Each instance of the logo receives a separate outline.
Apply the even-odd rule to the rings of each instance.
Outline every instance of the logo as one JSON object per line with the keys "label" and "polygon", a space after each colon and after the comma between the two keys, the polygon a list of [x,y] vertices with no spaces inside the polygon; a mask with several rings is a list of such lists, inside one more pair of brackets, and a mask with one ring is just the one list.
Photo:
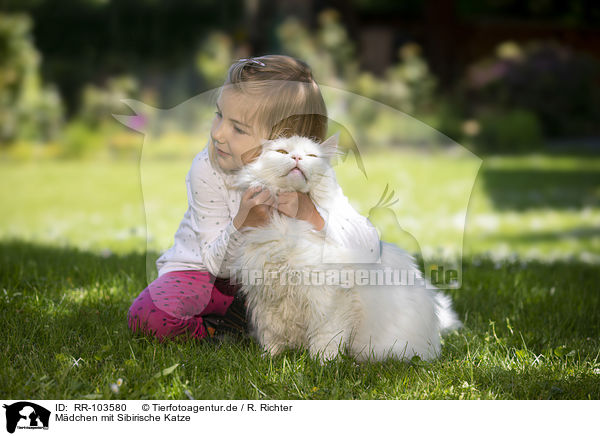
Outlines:
{"label": "logo", "polygon": [[24,402],[18,402],[11,405],[2,405],[6,410],[6,428],[9,433],[14,433],[16,428],[23,429],[48,429],[49,421],[51,412],[48,410],[34,403],[22,401]]}

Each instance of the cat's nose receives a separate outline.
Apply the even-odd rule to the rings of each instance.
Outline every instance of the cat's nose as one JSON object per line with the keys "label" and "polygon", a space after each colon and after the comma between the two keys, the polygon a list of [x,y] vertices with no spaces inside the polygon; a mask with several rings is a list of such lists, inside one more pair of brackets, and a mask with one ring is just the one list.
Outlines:
{"label": "cat's nose", "polygon": [[299,156],[293,155],[292,157],[296,162],[302,158]]}

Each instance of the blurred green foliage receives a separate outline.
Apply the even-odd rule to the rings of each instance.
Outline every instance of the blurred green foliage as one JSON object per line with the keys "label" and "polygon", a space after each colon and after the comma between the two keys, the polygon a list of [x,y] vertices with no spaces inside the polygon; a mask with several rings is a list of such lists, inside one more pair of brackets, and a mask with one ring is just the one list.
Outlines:
{"label": "blurred green foliage", "polygon": [[[598,87],[594,85],[599,69],[593,61],[564,47],[547,44],[518,45],[510,42],[500,45],[494,54],[473,64],[453,92],[442,93],[420,46],[415,43],[406,43],[398,49],[395,61],[379,76],[360,68],[357,49],[337,10],[324,8],[317,16],[316,28],[309,29],[293,16],[285,17],[274,30],[273,51],[288,54],[306,61],[312,68],[318,83],[347,91],[349,97],[327,103],[346,109],[347,119],[332,120],[332,124],[351,125],[355,136],[343,135],[343,141],[356,141],[365,147],[438,144],[443,134],[480,152],[508,152],[540,149],[544,140],[553,136],[595,134],[600,116]],[[113,113],[123,113],[122,98],[137,99],[155,107],[182,103],[189,95],[221,86],[231,62],[243,52],[243,35],[224,29],[204,29],[195,54],[177,71],[158,74],[156,70],[135,68],[125,71],[109,68],[100,80],[90,81],[79,88],[76,107],[70,109],[69,120],[65,122],[66,106],[72,105],[73,96],[61,95],[53,84],[43,84],[41,78],[41,57],[33,40],[33,20],[54,4],[53,0],[22,5],[31,11],[31,18],[25,14],[0,14],[0,141],[11,146],[0,148],[1,156],[19,159],[50,157],[79,158],[100,156],[138,159],[142,142],[139,133],[124,129],[111,117]],[[157,156],[187,156],[195,132],[190,132],[198,114],[192,114],[180,124],[177,134],[171,130],[156,142],[163,144]],[[167,6],[131,0],[118,7],[105,2],[85,2],[78,6],[86,14],[105,14],[108,7],[124,13],[136,5],[141,16],[156,8],[161,11]],[[414,17],[423,14],[421,2],[410,2],[401,7]],[[354,6],[361,10],[393,7],[390,2],[382,1],[371,7],[359,1]],[[45,35],[48,24],[35,21]],[[81,75],[89,74],[82,63]],[[58,81],[65,78],[60,74],[53,74]],[[48,71],[56,73],[56,63]]]}
{"label": "blurred green foliage", "polygon": [[122,108],[121,99],[138,97],[139,84],[133,76],[126,75],[109,78],[104,86],[100,86],[89,84],[83,89],[80,109],[78,116],[80,119],[91,127],[99,127],[104,122],[108,120],[113,121],[111,114],[117,112]]}
{"label": "blurred green foliage", "polygon": [[60,97],[56,89],[52,86],[44,86],[41,79],[40,72],[41,56],[34,46],[31,35],[32,21],[27,15],[9,15],[0,13],[0,145],[15,141],[45,142],[52,141],[58,135],[63,124],[63,110]]}
{"label": "blurred green foliage", "polygon": [[375,77],[371,72],[361,72],[356,76],[352,77],[348,84],[350,90],[364,96],[381,102],[394,108],[415,116],[423,115],[434,109],[434,103],[437,81],[429,69],[428,65],[422,55],[420,46],[414,43],[409,43],[402,46],[398,51],[398,60],[385,70],[382,78]]}
{"label": "blurred green foliage", "polygon": [[355,49],[346,30],[340,22],[340,15],[336,10],[328,9],[321,12],[318,17],[319,27],[316,31],[312,32],[308,29],[296,17],[288,17],[277,27],[276,34],[283,52],[303,60],[311,66],[315,79],[319,83],[328,83],[333,86],[341,85],[358,74],[359,66],[355,54]]}
{"label": "blurred green foliage", "polygon": [[196,67],[199,74],[203,77],[209,88],[221,86],[224,82],[230,64],[233,60],[233,44],[231,39],[224,32],[213,32],[207,36],[196,56]]}
{"label": "blurred green foliage", "polygon": [[98,155],[102,153],[114,158],[137,158],[141,145],[138,135],[120,134],[120,128],[115,123],[112,114],[122,112],[123,105],[120,101],[121,99],[138,97],[139,84],[134,77],[126,75],[109,78],[104,86],[89,84],[83,89],[80,108],[77,114],[66,127],[61,138],[63,149],[62,157],[69,158],[81,158],[87,155]]}
{"label": "blurred green foliage", "polygon": [[535,113],[522,109],[516,109],[503,112],[496,111],[483,114],[480,118],[480,132],[475,138],[475,143],[478,151],[493,152],[516,152],[531,151],[542,148],[543,140],[542,127]]}
{"label": "blurred green foliage", "polygon": [[[303,59],[310,65],[313,70],[318,83],[347,90],[365,98],[353,98],[349,96],[346,101],[334,103],[346,107],[350,121],[358,136],[355,140],[367,147],[383,146],[391,144],[416,144],[431,140],[431,131],[409,117],[402,117],[402,112],[416,118],[428,118],[436,111],[434,103],[437,81],[429,69],[419,46],[414,43],[405,44],[398,51],[398,57],[394,64],[387,68],[381,77],[377,77],[372,73],[360,69],[354,45],[342,23],[338,12],[329,8],[318,15],[319,29],[315,32],[310,32],[295,18],[288,19],[282,23],[277,32],[282,47],[287,54]],[[401,112],[387,111],[381,104],[386,105]]]}
{"label": "blurred green foliage", "polygon": [[[182,72],[183,65],[191,72],[194,51],[210,31],[218,29],[232,35],[242,23],[246,3],[242,0],[1,0],[0,9],[9,13],[26,13],[34,24],[32,28],[36,47],[44,54],[43,71],[44,77],[58,86],[69,118],[79,110],[82,88],[89,83],[103,84],[107,78],[128,73],[132,74],[158,90],[162,104],[173,105],[190,93],[190,86],[200,89],[206,85]],[[173,91],[183,83],[189,89],[172,99]]]}
{"label": "blurred green foliage", "polygon": [[[399,49],[397,62],[390,66],[381,78],[360,70],[355,46],[342,23],[339,12],[328,8],[318,15],[318,29],[314,32],[309,31],[295,17],[287,17],[275,31],[281,51],[306,61],[313,69],[317,82],[342,89],[365,98],[350,98],[343,102],[333,102],[347,105],[348,115],[359,137],[354,139],[367,146],[384,145],[397,142],[422,143],[432,138],[423,136],[423,132],[436,133],[409,117],[402,117],[402,111],[416,117],[429,117],[434,125],[436,80],[430,71],[418,45],[409,43]],[[89,83],[83,87],[79,100],[79,106],[68,124],[60,133],[57,146],[47,149],[48,153],[24,153],[24,143],[20,149],[12,148],[6,155],[15,158],[29,158],[42,155],[78,158],[89,156],[126,157],[136,158],[142,142],[138,133],[124,130],[112,118],[111,113],[123,113],[123,106],[120,100],[124,98],[140,99],[149,105],[159,106],[161,101],[141,85],[140,80],[131,75],[122,74],[108,77],[102,84]],[[235,44],[231,37],[221,30],[209,33],[199,47],[194,62],[196,73],[209,88],[221,86],[230,65],[236,54]],[[173,128],[166,134],[169,138],[158,138],[155,144],[166,144],[153,149],[162,151],[156,155],[164,157],[168,154],[183,156],[189,152],[189,143],[193,140],[188,120],[184,120],[174,140]],[[174,141],[173,145],[168,147],[165,141]],[[385,105],[398,111],[385,110]],[[173,87],[172,92],[179,92]]]}

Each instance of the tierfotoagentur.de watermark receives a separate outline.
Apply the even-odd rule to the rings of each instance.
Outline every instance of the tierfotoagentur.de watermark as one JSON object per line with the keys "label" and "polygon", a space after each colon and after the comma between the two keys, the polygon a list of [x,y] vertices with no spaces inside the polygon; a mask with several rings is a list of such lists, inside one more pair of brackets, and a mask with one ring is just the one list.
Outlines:
{"label": "tierfotoagentur.de watermark", "polygon": [[436,279],[431,283],[424,279],[420,272],[414,269],[400,269],[388,267],[358,268],[333,268],[315,267],[310,268],[282,270],[254,269],[231,270],[231,278],[235,277],[236,283],[248,286],[264,285],[295,286],[337,286],[348,289],[357,286],[423,286],[431,288],[441,284],[451,285],[453,281],[457,281],[458,271],[448,270],[432,275]]}

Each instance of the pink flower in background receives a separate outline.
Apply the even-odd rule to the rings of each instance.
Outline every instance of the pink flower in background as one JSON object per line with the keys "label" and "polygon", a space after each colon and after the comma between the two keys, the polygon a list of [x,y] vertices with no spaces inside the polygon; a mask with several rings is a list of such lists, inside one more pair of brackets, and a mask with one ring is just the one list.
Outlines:
{"label": "pink flower in background", "polygon": [[135,130],[140,130],[144,128],[147,122],[146,116],[139,114],[131,117],[129,121],[129,127]]}

